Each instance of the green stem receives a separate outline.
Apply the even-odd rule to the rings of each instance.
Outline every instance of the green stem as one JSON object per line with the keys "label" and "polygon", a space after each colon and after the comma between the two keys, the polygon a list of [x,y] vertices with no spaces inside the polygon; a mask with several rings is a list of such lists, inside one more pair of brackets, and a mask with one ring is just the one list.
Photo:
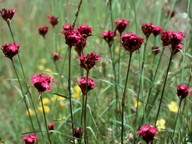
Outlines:
{"label": "green stem", "polygon": [[122,110],[121,125],[121,144],[123,144],[123,140],[124,130],[124,110],[125,104],[126,92],[129,75],[130,65],[131,64],[132,52],[130,52],[130,56],[128,65],[126,78],[125,83],[123,94],[122,101]]}
{"label": "green stem", "polygon": [[170,70],[171,62],[174,54],[172,51],[171,54],[168,65],[166,73],[164,82],[162,91],[160,99],[160,101],[157,113],[155,120],[155,126],[159,115],[162,102],[164,94],[166,84],[168,76],[169,68]]}
{"label": "green stem", "polygon": [[75,25],[75,24],[79,14],[82,3],[83,0],[80,0],[78,7],[78,8],[75,14],[75,18],[72,25],[74,29]]}
{"label": "green stem", "polygon": [[45,125],[48,138],[50,144],[51,144],[51,140],[50,135],[48,130],[48,126],[45,112],[44,105],[43,104],[42,93],[40,93],[40,95],[41,105],[43,110],[43,114]]}
{"label": "green stem", "polygon": [[32,121],[31,115],[29,111],[29,107],[28,107],[25,95],[23,91],[23,90],[20,79],[19,78],[15,65],[12,59],[11,60],[13,67],[14,70],[19,83],[19,84],[22,94],[25,105],[26,108],[28,113],[31,125],[34,133],[35,133],[35,129]]}
{"label": "green stem", "polygon": [[110,14],[111,26],[112,30],[113,28],[113,21],[112,8],[112,0],[109,0],[109,4]]}
{"label": "green stem", "polygon": [[73,119],[73,115],[72,102],[71,87],[71,47],[69,47],[68,60],[69,64],[68,73],[68,92],[70,104],[70,113],[71,117],[72,131],[72,136],[73,134],[74,126],[73,122],[74,123]]}

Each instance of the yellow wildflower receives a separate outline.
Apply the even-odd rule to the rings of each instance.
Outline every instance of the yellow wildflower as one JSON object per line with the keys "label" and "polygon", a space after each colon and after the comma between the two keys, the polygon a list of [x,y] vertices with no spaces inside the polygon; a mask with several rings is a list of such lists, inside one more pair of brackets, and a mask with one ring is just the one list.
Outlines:
{"label": "yellow wildflower", "polygon": [[[45,113],[49,113],[50,111],[50,107],[46,105],[44,105],[44,107]],[[37,109],[41,112],[43,111],[42,105],[41,107],[40,105]]]}
{"label": "yellow wildflower", "polygon": [[136,99],[138,98],[134,97],[132,99],[135,109],[136,108],[138,104],[138,108],[141,104],[141,102]]}
{"label": "yellow wildflower", "polygon": [[51,99],[51,101],[57,101],[55,100],[60,101],[66,100],[65,99],[65,98],[60,96],[54,95],[53,96]]}
{"label": "yellow wildflower", "polygon": [[45,69],[44,65],[39,65],[37,66],[38,70],[40,70],[41,71]]}
{"label": "yellow wildflower", "polygon": [[41,64],[43,65],[47,63],[47,60],[45,58],[41,58],[40,61]]}
{"label": "yellow wildflower", "polygon": [[178,106],[176,102],[172,101],[169,105],[168,103],[168,107],[171,112],[173,112],[177,113],[178,111]]}
{"label": "yellow wildflower", "polygon": [[79,86],[77,85],[73,87],[73,92],[72,97],[75,99],[79,99],[80,98],[81,90]]}
{"label": "yellow wildflower", "polygon": [[160,119],[159,121],[158,119],[156,125],[158,130],[160,131],[165,130],[166,126],[165,128],[165,123],[166,123],[164,119]]}
{"label": "yellow wildflower", "polygon": [[46,67],[45,72],[46,74],[51,75],[52,71],[51,69],[47,68]]}
{"label": "yellow wildflower", "polygon": [[28,113],[27,109],[25,113],[26,115],[30,115],[28,114],[30,113],[31,116],[35,115],[34,109],[33,111],[30,107],[29,109],[29,113]]}
{"label": "yellow wildflower", "polygon": [[43,105],[50,104],[50,99],[48,98],[43,98],[42,101],[43,101]]}

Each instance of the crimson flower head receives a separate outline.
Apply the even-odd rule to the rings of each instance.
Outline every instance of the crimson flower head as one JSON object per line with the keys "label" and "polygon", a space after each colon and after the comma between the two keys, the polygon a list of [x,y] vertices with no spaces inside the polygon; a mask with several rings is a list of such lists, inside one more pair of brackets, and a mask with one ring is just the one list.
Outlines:
{"label": "crimson flower head", "polygon": [[16,10],[14,9],[6,10],[8,9],[3,8],[0,12],[2,18],[6,21],[8,21],[8,18],[10,21],[16,12]]}
{"label": "crimson flower head", "polygon": [[182,85],[177,85],[177,93],[178,97],[180,97],[182,99],[186,98],[188,95],[189,94],[191,94],[191,91],[189,90],[189,86],[188,86],[184,84]]}
{"label": "crimson flower head", "polygon": [[84,47],[85,49],[86,43],[87,38],[85,38],[82,36],[77,42],[75,45],[75,51],[79,54],[77,55],[81,55],[81,52],[82,54]]}
{"label": "crimson flower head", "polygon": [[169,8],[166,12],[166,14],[167,18],[170,14],[170,18],[174,17],[176,13],[173,9],[172,12]]}
{"label": "crimson flower head", "polygon": [[48,31],[48,26],[42,26],[38,28],[39,34],[43,36],[44,39],[45,37],[45,36]]}
{"label": "crimson flower head", "polygon": [[31,76],[30,80],[31,82],[38,91],[40,93],[44,92],[46,90],[51,90],[51,88],[52,88],[50,84],[51,82],[55,82],[53,78],[49,76],[42,74],[37,74],[32,76]]}
{"label": "crimson flower head", "polygon": [[96,62],[100,60],[99,55],[98,55],[94,53],[89,53],[91,54],[83,54],[78,57],[80,60],[80,66],[88,71],[96,64]]}
{"label": "crimson flower head", "polygon": [[140,127],[138,132],[136,133],[141,136],[146,143],[148,143],[154,140],[155,135],[157,134],[158,130],[159,129],[155,128],[155,126],[147,124],[145,124]]}
{"label": "crimson flower head", "polygon": [[64,31],[61,33],[65,35],[65,41],[67,45],[71,48],[72,46],[76,46],[82,39],[82,37],[80,33],[78,31],[74,30],[68,30]]}
{"label": "crimson flower head", "polygon": [[101,35],[103,38],[108,44],[110,47],[112,44],[114,36],[115,38],[115,33],[113,31],[109,30],[107,31],[105,31],[101,33]]}
{"label": "crimson flower head", "polygon": [[156,55],[160,52],[160,47],[158,46],[153,46],[152,49],[153,54]]}
{"label": "crimson flower head", "polygon": [[37,137],[34,133],[30,133],[32,134],[29,134],[23,137],[22,140],[23,142],[24,140],[25,144],[35,144],[36,139],[37,141]]}
{"label": "crimson flower head", "polygon": [[185,36],[184,36],[183,32],[172,32],[172,36],[171,43],[172,46],[176,46],[181,43],[181,42]]}
{"label": "crimson flower head", "polygon": [[53,27],[58,24],[58,17],[50,16],[48,16],[49,21],[50,23]]}
{"label": "crimson flower head", "polygon": [[152,23],[146,23],[141,25],[143,26],[141,28],[145,36],[148,37],[153,33],[153,29],[154,27]]}
{"label": "crimson flower head", "polygon": [[55,62],[59,60],[63,58],[56,52],[52,52],[52,58],[54,62]]}
{"label": "crimson flower head", "polygon": [[171,44],[172,36],[172,32],[168,31],[164,31],[163,30],[161,39],[163,43],[163,46],[167,46]]}
{"label": "crimson flower head", "polygon": [[20,47],[18,43],[12,42],[14,43],[7,44],[7,43],[3,45],[1,49],[3,52],[4,56],[10,58],[8,59],[12,59],[19,51],[19,47]]}
{"label": "crimson flower head", "polygon": [[85,24],[83,25],[82,25],[77,28],[81,35],[85,38],[86,38],[92,35],[92,27],[86,24]]}
{"label": "crimson flower head", "polygon": [[153,29],[153,31],[152,32],[154,36],[155,36],[159,35],[162,31],[162,28],[159,26],[155,26],[154,24]]}
{"label": "crimson flower head", "polygon": [[84,132],[84,129],[82,128],[74,128],[73,131],[73,135],[74,137],[79,139],[83,136]]}
{"label": "crimson flower head", "polygon": [[73,28],[71,24],[66,24],[62,26],[63,32],[60,33],[64,34],[64,32],[71,30],[73,30]]}
{"label": "crimson flower head", "polygon": [[93,89],[96,84],[92,78],[88,78],[88,80],[86,76],[83,77],[79,80],[77,82],[79,86],[80,87],[83,94],[85,94],[92,89]]}
{"label": "crimson flower head", "polygon": [[123,34],[121,38],[121,42],[123,46],[125,49],[126,50],[130,52],[134,52],[134,51],[139,49],[140,48],[142,43],[143,43],[144,39],[141,37],[131,32],[132,33],[127,33]]}
{"label": "crimson flower head", "polygon": [[52,121],[52,123],[49,123],[48,126],[48,130],[54,130],[55,125]]}
{"label": "crimson flower head", "polygon": [[114,23],[115,27],[116,25],[116,30],[118,30],[121,35],[122,33],[128,25],[129,23],[130,22],[124,19],[117,19]]}

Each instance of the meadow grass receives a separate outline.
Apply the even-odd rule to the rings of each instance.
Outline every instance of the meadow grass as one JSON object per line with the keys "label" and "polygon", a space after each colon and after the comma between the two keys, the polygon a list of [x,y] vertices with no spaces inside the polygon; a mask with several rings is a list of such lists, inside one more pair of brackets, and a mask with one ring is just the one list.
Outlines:
{"label": "meadow grass", "polygon": [[[192,76],[192,68],[191,64],[192,54],[191,48],[192,44],[191,28],[192,24],[191,0],[187,0],[182,3],[176,0],[167,3],[163,0],[132,0],[128,1],[124,0],[82,0],[77,18],[75,14],[79,4],[79,0],[35,0],[31,1],[21,0],[14,1],[10,0],[5,1],[0,1],[0,9],[5,8],[15,8],[17,11],[10,22],[15,41],[19,43],[20,47],[19,54],[21,63],[16,55],[13,59],[14,65],[18,74],[16,75],[10,60],[1,54],[0,76],[1,80],[1,94],[0,143],[13,144],[24,143],[21,138],[30,133],[36,133],[39,140],[35,142],[40,144],[49,143],[56,144],[73,143],[99,144],[118,143],[145,143],[137,133],[141,125],[146,124],[156,125],[158,129],[158,133],[152,143],[163,144],[176,143],[187,144],[192,142],[192,116],[191,107],[192,103],[191,95],[181,101],[177,95],[177,85],[182,84],[187,84],[190,88]],[[170,48],[162,46],[161,36],[157,36],[156,38],[152,35],[148,38],[147,45],[145,40],[139,50],[132,55],[129,71],[129,78],[126,78],[128,65],[130,61],[130,53],[124,49],[120,42],[119,34],[115,37],[112,46],[108,47],[107,42],[101,37],[101,32],[111,29],[116,30],[113,22],[119,18],[123,18],[130,21],[124,32],[132,32],[146,39],[141,28],[141,24],[151,22],[155,25],[161,26],[164,30],[171,31],[182,31],[185,37],[182,43],[184,49],[170,58],[171,53]],[[88,53],[93,52],[99,55],[101,60],[89,71],[89,77],[92,77],[96,83],[95,88],[86,94],[87,100],[86,106],[82,101],[83,95],[76,81],[82,77],[82,70],[85,76],[86,72],[80,68],[78,56],[73,47],[69,50],[68,46],[65,42],[64,36],[60,33],[64,24],[72,24],[76,18],[75,27],[85,24],[90,25],[93,29],[92,36],[88,37],[86,46],[83,52]],[[37,73],[43,73],[54,77],[55,81],[52,85],[51,91],[43,92],[42,97],[30,82],[30,77]],[[7,23],[1,17],[0,24],[0,44],[9,43],[13,42]],[[84,128],[85,135],[80,138],[74,138],[72,134],[73,128]],[[48,32],[44,38],[38,34],[38,26],[49,25]],[[59,22],[54,28],[51,26],[47,17],[49,15],[53,15],[59,18]],[[54,63],[51,54],[54,51],[58,52],[63,58]],[[159,54],[155,55],[151,51],[152,46],[159,46],[161,50]],[[54,129],[46,133],[47,123],[55,123]],[[123,93],[125,97],[124,117],[122,117],[122,103]],[[165,12],[169,9],[175,10],[176,14],[172,17]],[[31,126],[29,114],[30,112],[35,131]],[[23,67],[25,78],[22,73],[21,62]],[[26,104],[29,108],[27,113]],[[83,115],[84,123],[81,121]],[[82,108],[87,110],[82,112]],[[20,85],[18,78],[20,78]]]}

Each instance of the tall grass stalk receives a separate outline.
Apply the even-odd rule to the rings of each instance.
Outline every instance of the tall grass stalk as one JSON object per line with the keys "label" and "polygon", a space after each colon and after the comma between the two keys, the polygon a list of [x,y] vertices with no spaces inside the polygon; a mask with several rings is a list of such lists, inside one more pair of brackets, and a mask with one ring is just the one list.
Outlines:
{"label": "tall grass stalk", "polygon": [[124,88],[122,100],[122,109],[121,113],[122,111],[121,122],[121,144],[123,144],[124,132],[124,114],[125,104],[126,92],[129,75],[130,67],[132,56],[132,52],[130,52],[129,62],[128,65],[126,77]]}

